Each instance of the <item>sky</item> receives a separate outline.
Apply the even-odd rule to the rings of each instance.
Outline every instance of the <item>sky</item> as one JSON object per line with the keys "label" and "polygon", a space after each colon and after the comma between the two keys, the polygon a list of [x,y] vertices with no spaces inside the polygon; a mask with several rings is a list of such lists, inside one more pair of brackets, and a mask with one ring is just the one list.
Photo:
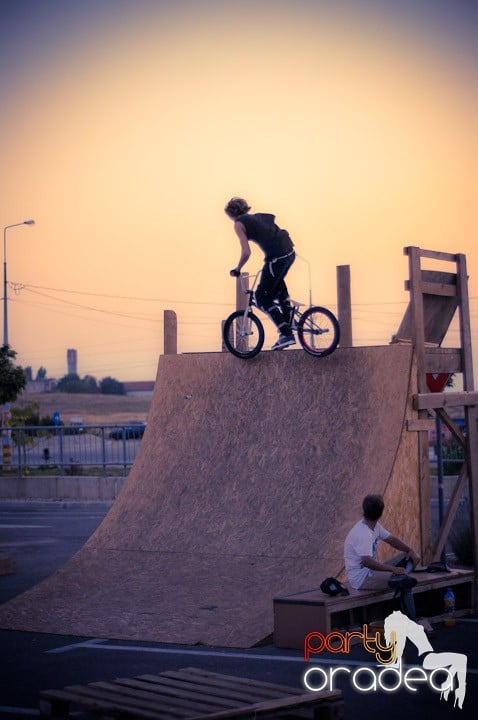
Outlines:
{"label": "sky", "polygon": [[[350,264],[355,345],[388,344],[408,304],[408,264],[402,248],[409,246],[467,255],[475,369],[478,361],[477,125],[478,115],[478,5],[469,0],[353,0],[5,0],[0,5],[0,89],[0,220],[3,227],[32,218],[36,223],[7,229],[8,305],[9,342],[22,366],[45,367],[50,378],[66,375],[66,350],[77,349],[79,375],[112,376],[122,381],[154,379],[159,355],[163,352],[163,311],[177,311],[179,352],[220,351],[220,323],[235,307],[235,281],[228,276],[240,257],[238,242],[223,208],[230,196],[245,196],[254,211],[272,212],[292,236],[299,256],[288,278],[292,297],[336,309],[336,266]],[[246,269],[255,272],[261,267],[261,253],[255,249]],[[454,326],[444,344],[455,345],[459,336]]]}

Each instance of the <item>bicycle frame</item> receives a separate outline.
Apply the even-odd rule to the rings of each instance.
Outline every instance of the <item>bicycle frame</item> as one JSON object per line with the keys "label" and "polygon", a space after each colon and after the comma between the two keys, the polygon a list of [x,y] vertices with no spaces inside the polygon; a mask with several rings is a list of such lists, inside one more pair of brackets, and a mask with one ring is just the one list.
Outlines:
{"label": "bicycle frame", "polygon": [[[223,330],[223,336],[226,347],[233,354],[241,358],[252,358],[261,351],[264,341],[264,327],[260,319],[253,309],[259,306],[254,302],[254,294],[261,271],[253,275],[243,274],[239,275],[242,290],[248,297],[248,301],[245,307],[236,310],[226,319]],[[296,331],[299,342],[303,349],[308,353],[315,356],[325,356],[334,351],[338,344],[340,337],[340,330],[336,317],[326,308],[312,305],[302,312],[298,309],[303,303],[290,301],[292,308],[292,315],[290,319],[290,329]],[[316,343],[314,339],[326,334],[330,337],[330,342],[324,345],[322,341]],[[249,286],[248,278],[253,278],[252,286]],[[258,307],[266,315],[270,315]]]}
{"label": "bicycle frame", "polygon": [[[240,273],[238,277],[240,281],[241,287],[244,293],[249,296],[249,305],[253,304],[252,303],[253,294],[258,283],[258,280],[262,273],[262,269],[253,274],[245,273]],[[249,281],[252,277],[253,279],[252,287],[249,286],[249,282],[247,282],[247,286],[245,280]]]}

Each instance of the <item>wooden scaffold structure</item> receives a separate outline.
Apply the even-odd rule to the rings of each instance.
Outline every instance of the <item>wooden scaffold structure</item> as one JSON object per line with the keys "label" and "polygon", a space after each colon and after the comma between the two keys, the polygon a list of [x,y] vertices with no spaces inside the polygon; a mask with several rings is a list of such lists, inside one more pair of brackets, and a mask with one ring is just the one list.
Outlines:
{"label": "wooden scaffold structure", "polygon": [[[424,562],[440,559],[461,499],[467,487],[469,494],[473,551],[475,568],[478,561],[478,394],[474,386],[467,268],[465,255],[426,250],[416,247],[408,247],[403,250],[409,260],[409,278],[405,286],[410,294],[409,304],[393,342],[411,342],[414,348],[416,359],[418,393],[413,397],[414,408],[418,411],[418,437],[422,558]],[[432,537],[429,444],[428,432],[436,417],[440,418],[464,449],[464,458],[436,539]],[[462,375],[462,391],[430,392],[427,376],[439,374],[458,374]],[[451,348],[442,346],[451,323],[458,311],[460,346]],[[442,267],[441,263],[454,264],[454,271],[422,269],[422,259],[432,260],[435,266]],[[454,419],[452,409],[463,407],[465,424],[463,431]],[[478,590],[475,586],[475,602]]]}

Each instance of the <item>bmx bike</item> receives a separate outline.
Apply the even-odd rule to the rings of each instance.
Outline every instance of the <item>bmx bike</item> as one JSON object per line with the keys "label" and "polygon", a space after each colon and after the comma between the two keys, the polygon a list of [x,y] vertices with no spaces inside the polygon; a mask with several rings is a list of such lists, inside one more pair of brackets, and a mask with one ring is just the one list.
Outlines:
{"label": "bmx bike", "polygon": [[[331,354],[339,344],[340,336],[339,324],[334,314],[325,307],[317,306],[310,306],[303,313],[299,309],[303,304],[291,300],[293,311],[289,323],[291,330],[296,331],[299,342],[302,347],[308,354],[318,357],[324,357]],[[248,302],[245,309],[233,312],[225,321],[223,327],[223,340],[227,349],[238,358],[247,359],[255,357],[262,349],[265,338],[264,327],[261,320],[254,311],[257,307],[254,298],[254,291],[260,272],[256,274],[252,289],[245,288],[243,275],[239,275],[243,291],[248,295]]]}

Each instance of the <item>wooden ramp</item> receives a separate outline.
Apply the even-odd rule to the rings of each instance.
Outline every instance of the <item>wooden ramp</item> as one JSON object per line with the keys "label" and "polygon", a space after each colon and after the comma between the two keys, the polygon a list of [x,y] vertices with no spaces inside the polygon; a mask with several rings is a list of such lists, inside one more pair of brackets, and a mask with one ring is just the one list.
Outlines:
{"label": "wooden ramp", "polygon": [[312,358],[300,350],[278,353],[264,352],[252,361],[242,361],[229,354],[197,354],[161,357],[147,429],[134,466],[121,493],[107,517],[80,552],[47,580],[0,607],[0,628],[72,635],[250,648],[273,632],[273,598],[319,586],[324,577],[340,573],[343,567],[343,540],[361,512],[362,497],[369,492],[385,494],[387,527],[419,546],[419,520],[416,415],[410,398],[415,391],[411,346],[397,344],[383,347],[343,348],[326,358]]}
{"label": "wooden ramp", "polygon": [[96,682],[83,686],[72,686],[59,690],[49,690],[41,692],[40,707],[42,717],[85,717],[84,713],[91,710],[96,718],[122,717],[126,720],[142,718],[150,720],[230,720],[296,718],[319,720],[339,720],[344,716],[341,690],[305,693],[300,689],[208,672],[193,668],[187,668],[179,671],[170,671],[155,675],[144,675],[133,678],[121,678],[111,682]]}

